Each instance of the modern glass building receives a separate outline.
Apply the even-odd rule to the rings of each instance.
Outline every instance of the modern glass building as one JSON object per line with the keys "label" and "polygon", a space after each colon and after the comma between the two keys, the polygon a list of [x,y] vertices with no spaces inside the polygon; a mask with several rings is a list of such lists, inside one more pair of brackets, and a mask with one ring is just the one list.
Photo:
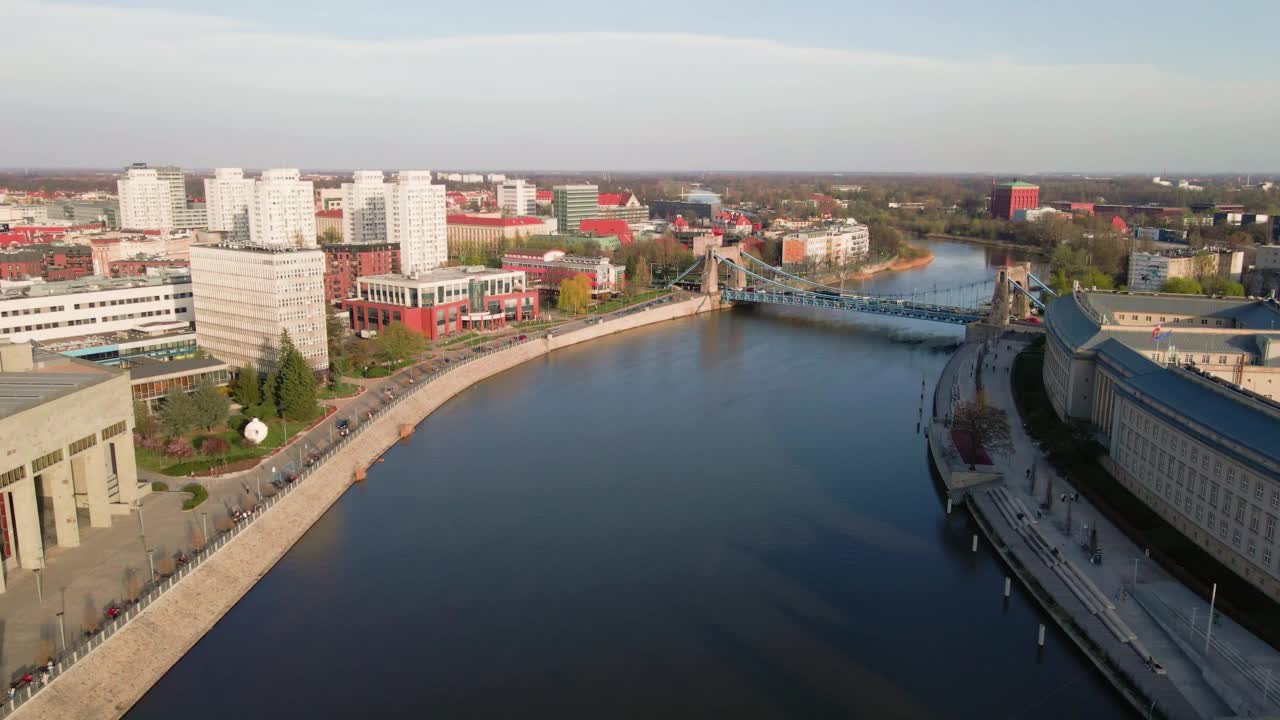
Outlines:
{"label": "modern glass building", "polygon": [[554,207],[558,225],[558,231],[564,233],[573,233],[579,231],[582,220],[596,218],[599,214],[599,196],[598,187],[594,185],[563,185],[554,187]]}

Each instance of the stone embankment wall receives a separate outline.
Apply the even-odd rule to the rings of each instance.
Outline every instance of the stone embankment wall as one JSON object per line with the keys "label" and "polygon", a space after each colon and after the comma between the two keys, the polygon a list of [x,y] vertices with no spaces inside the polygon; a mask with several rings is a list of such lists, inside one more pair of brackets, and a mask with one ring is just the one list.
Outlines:
{"label": "stone embankment wall", "polygon": [[419,423],[449,399],[478,382],[554,350],[639,327],[722,308],[718,298],[698,297],[687,301],[662,305],[548,338],[540,338],[475,360],[431,382],[379,417],[338,454],[304,480],[295,489],[87,656],[16,710],[14,720],[39,720],[47,718],[76,718],[80,720],[107,720],[121,717],[137,701],[246,594],[345,492],[357,471],[371,463],[400,439],[401,425]]}

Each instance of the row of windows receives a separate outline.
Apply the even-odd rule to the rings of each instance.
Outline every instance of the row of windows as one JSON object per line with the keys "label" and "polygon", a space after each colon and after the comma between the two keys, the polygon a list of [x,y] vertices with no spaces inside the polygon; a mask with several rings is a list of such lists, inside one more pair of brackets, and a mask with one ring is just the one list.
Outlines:
{"label": "row of windows", "polygon": [[69,454],[73,456],[96,445],[97,443],[97,434],[91,434],[73,442],[68,448]]}
{"label": "row of windows", "polygon": [[127,425],[126,421],[120,421],[103,430],[101,434],[103,441],[125,432]]}
{"label": "row of windows", "polygon": [[[1157,322],[1154,318],[1158,318],[1158,322],[1163,323],[1167,322],[1172,323],[1187,323],[1194,324],[1197,318],[1191,317],[1173,317],[1171,321],[1165,316],[1159,316],[1145,315],[1145,322]],[[1220,319],[1214,319],[1214,325],[1219,327],[1224,326],[1224,320]],[[1140,321],[1140,315],[1136,314],[1130,314],[1128,319],[1135,321]],[[1209,326],[1209,318],[1199,318],[1199,324]],[[1124,320],[1125,314],[1117,314],[1117,319]]]}
{"label": "row of windows", "polygon": [[17,482],[25,477],[25,466],[19,466],[0,475],[0,488]]}
{"label": "row of windows", "polygon": [[48,307],[26,308],[19,310],[14,310],[0,311],[0,317],[11,317],[58,312],[63,310],[63,306],[46,306]]}

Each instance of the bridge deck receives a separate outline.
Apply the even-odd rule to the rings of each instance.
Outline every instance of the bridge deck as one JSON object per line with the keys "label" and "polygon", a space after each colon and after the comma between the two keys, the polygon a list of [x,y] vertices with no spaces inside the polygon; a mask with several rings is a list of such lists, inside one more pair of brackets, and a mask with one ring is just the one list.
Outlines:
{"label": "bridge deck", "polygon": [[780,291],[740,290],[729,288],[721,288],[721,298],[726,301],[759,303],[852,311],[963,325],[984,319],[984,315],[975,309],[914,303],[909,301],[848,294],[842,295],[830,295],[800,291]]}

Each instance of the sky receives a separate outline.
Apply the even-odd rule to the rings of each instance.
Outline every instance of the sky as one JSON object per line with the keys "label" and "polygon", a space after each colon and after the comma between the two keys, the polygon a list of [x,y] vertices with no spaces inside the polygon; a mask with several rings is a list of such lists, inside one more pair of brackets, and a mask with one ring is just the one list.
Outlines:
{"label": "sky", "polygon": [[246,0],[61,2],[42,0],[0,0],[0,15],[9,29],[0,52],[10,106],[0,123],[5,142],[0,167],[118,167],[136,161],[187,166],[493,170],[961,172],[1118,172],[1280,172],[1280,65],[1266,29],[1280,26],[1280,3],[1270,0],[1235,0],[1211,14],[1188,0],[1076,0],[1072,3],[932,0],[759,3],[706,0],[623,2]]}

